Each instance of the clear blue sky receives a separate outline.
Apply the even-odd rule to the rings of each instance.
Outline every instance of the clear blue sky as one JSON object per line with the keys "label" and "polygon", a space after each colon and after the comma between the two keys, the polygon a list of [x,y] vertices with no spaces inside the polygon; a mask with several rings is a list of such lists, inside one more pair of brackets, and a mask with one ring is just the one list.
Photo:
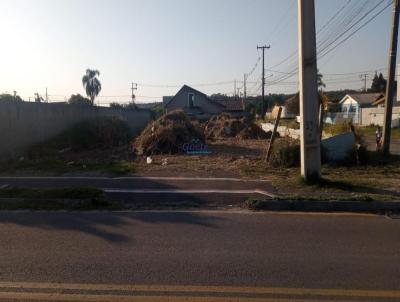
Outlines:
{"label": "clear blue sky", "polygon": [[[87,67],[97,69],[101,72],[100,79],[103,85],[100,102],[104,103],[112,101],[128,102],[131,82],[156,85],[168,85],[197,84],[193,86],[209,94],[216,92],[233,94],[233,79],[242,80],[244,72],[249,72],[255,64],[259,55],[256,49],[257,44],[272,44],[266,56],[268,70],[297,50],[297,0],[148,0],[144,1],[128,0],[0,0],[0,35],[2,39],[0,62],[0,92],[11,92],[15,90],[25,98],[32,97],[35,92],[44,93],[47,86],[52,100],[61,100],[74,93],[85,94],[80,80]],[[343,45],[319,62],[319,67],[328,84],[327,89],[348,88],[361,88],[362,84],[358,74],[352,75],[335,76],[329,74],[375,70],[387,66],[391,10],[387,10]],[[316,0],[317,31],[349,0]],[[162,95],[174,95],[179,87],[154,87],[140,86],[137,93],[139,102],[159,100]],[[267,86],[267,92],[293,92],[297,90],[295,77],[274,86]],[[345,11],[349,11],[353,3],[365,3],[367,8],[379,4],[380,0],[351,0]],[[287,63],[277,66],[274,70],[288,73],[292,64],[296,66],[297,56]],[[260,63],[248,81],[254,82],[260,79]],[[283,74],[267,72],[268,81],[279,79]],[[249,83],[249,93],[256,93],[259,87],[258,83]],[[202,86],[198,83],[232,82],[225,85]],[[319,37],[320,42],[329,35],[330,26]],[[335,21],[330,24],[332,28],[340,23]]]}

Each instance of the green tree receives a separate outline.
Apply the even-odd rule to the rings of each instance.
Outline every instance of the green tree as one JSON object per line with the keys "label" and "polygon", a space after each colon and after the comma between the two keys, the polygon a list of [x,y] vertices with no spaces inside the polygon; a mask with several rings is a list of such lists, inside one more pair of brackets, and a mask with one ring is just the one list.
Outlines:
{"label": "green tree", "polygon": [[137,104],[136,106],[135,102],[129,102],[129,103],[124,105],[124,108],[130,110],[136,110],[137,108]]}
{"label": "green tree", "polygon": [[322,92],[322,88],[326,88],[326,84],[323,81],[323,76],[319,71],[318,69],[317,71],[317,80],[318,90],[321,90]]}
{"label": "green tree", "polygon": [[93,102],[90,99],[86,98],[79,94],[75,95],[71,95],[70,99],[68,100],[68,104],[78,106],[93,106]]}
{"label": "green tree", "polygon": [[368,91],[376,93],[384,92],[386,88],[387,82],[385,78],[383,76],[381,72],[379,75],[376,73],[375,73],[370,90]]}
{"label": "green tree", "polygon": [[0,101],[6,101],[10,102],[14,101],[21,102],[23,101],[21,97],[17,95],[13,96],[13,95],[6,93],[2,93],[4,94],[0,94]]}
{"label": "green tree", "polygon": [[110,108],[117,109],[123,109],[124,107],[123,105],[117,102],[113,102],[109,104]]}
{"label": "green tree", "polygon": [[102,88],[101,84],[98,78],[99,75],[100,77],[100,71],[96,70],[87,69],[85,74],[82,79],[82,83],[86,91],[87,96],[89,97],[93,105],[95,100],[95,99],[98,95],[100,92]]}

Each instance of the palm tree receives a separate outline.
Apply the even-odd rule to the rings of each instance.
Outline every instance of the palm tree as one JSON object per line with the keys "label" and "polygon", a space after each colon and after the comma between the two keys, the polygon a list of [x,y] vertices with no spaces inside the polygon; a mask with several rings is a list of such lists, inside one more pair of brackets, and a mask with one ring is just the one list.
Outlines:
{"label": "palm tree", "polygon": [[87,69],[85,74],[82,79],[82,83],[86,91],[87,96],[89,97],[93,106],[95,98],[97,97],[101,90],[101,84],[97,76],[100,76],[100,71],[96,70]]}

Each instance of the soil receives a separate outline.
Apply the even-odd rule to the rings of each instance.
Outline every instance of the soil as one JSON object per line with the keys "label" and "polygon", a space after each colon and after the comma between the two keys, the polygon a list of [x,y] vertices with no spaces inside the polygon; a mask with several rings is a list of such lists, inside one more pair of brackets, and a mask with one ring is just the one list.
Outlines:
{"label": "soil", "polygon": [[267,144],[267,140],[251,140],[226,139],[207,142],[208,146],[212,153],[208,155],[155,155],[151,156],[153,161],[151,165],[146,163],[146,157],[138,157],[135,162],[136,174],[144,176],[169,176],[212,177],[232,177],[247,178],[245,170],[265,164],[263,160]]}

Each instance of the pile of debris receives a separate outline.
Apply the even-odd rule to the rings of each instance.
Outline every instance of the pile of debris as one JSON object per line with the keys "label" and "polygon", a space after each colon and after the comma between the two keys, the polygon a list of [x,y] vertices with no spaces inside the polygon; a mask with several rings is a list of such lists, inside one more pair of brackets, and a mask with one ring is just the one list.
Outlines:
{"label": "pile of debris", "polygon": [[135,152],[139,155],[169,154],[183,153],[182,146],[194,140],[205,142],[204,134],[200,127],[190,121],[183,111],[178,110],[167,114],[154,121],[147,126],[140,136],[135,139],[133,145]]}
{"label": "pile of debris", "polygon": [[205,126],[205,135],[207,139],[212,140],[227,138],[237,138],[245,140],[250,139],[269,139],[271,136],[271,132],[266,132],[253,122],[245,118],[235,118],[228,114],[224,114],[210,119]]}

